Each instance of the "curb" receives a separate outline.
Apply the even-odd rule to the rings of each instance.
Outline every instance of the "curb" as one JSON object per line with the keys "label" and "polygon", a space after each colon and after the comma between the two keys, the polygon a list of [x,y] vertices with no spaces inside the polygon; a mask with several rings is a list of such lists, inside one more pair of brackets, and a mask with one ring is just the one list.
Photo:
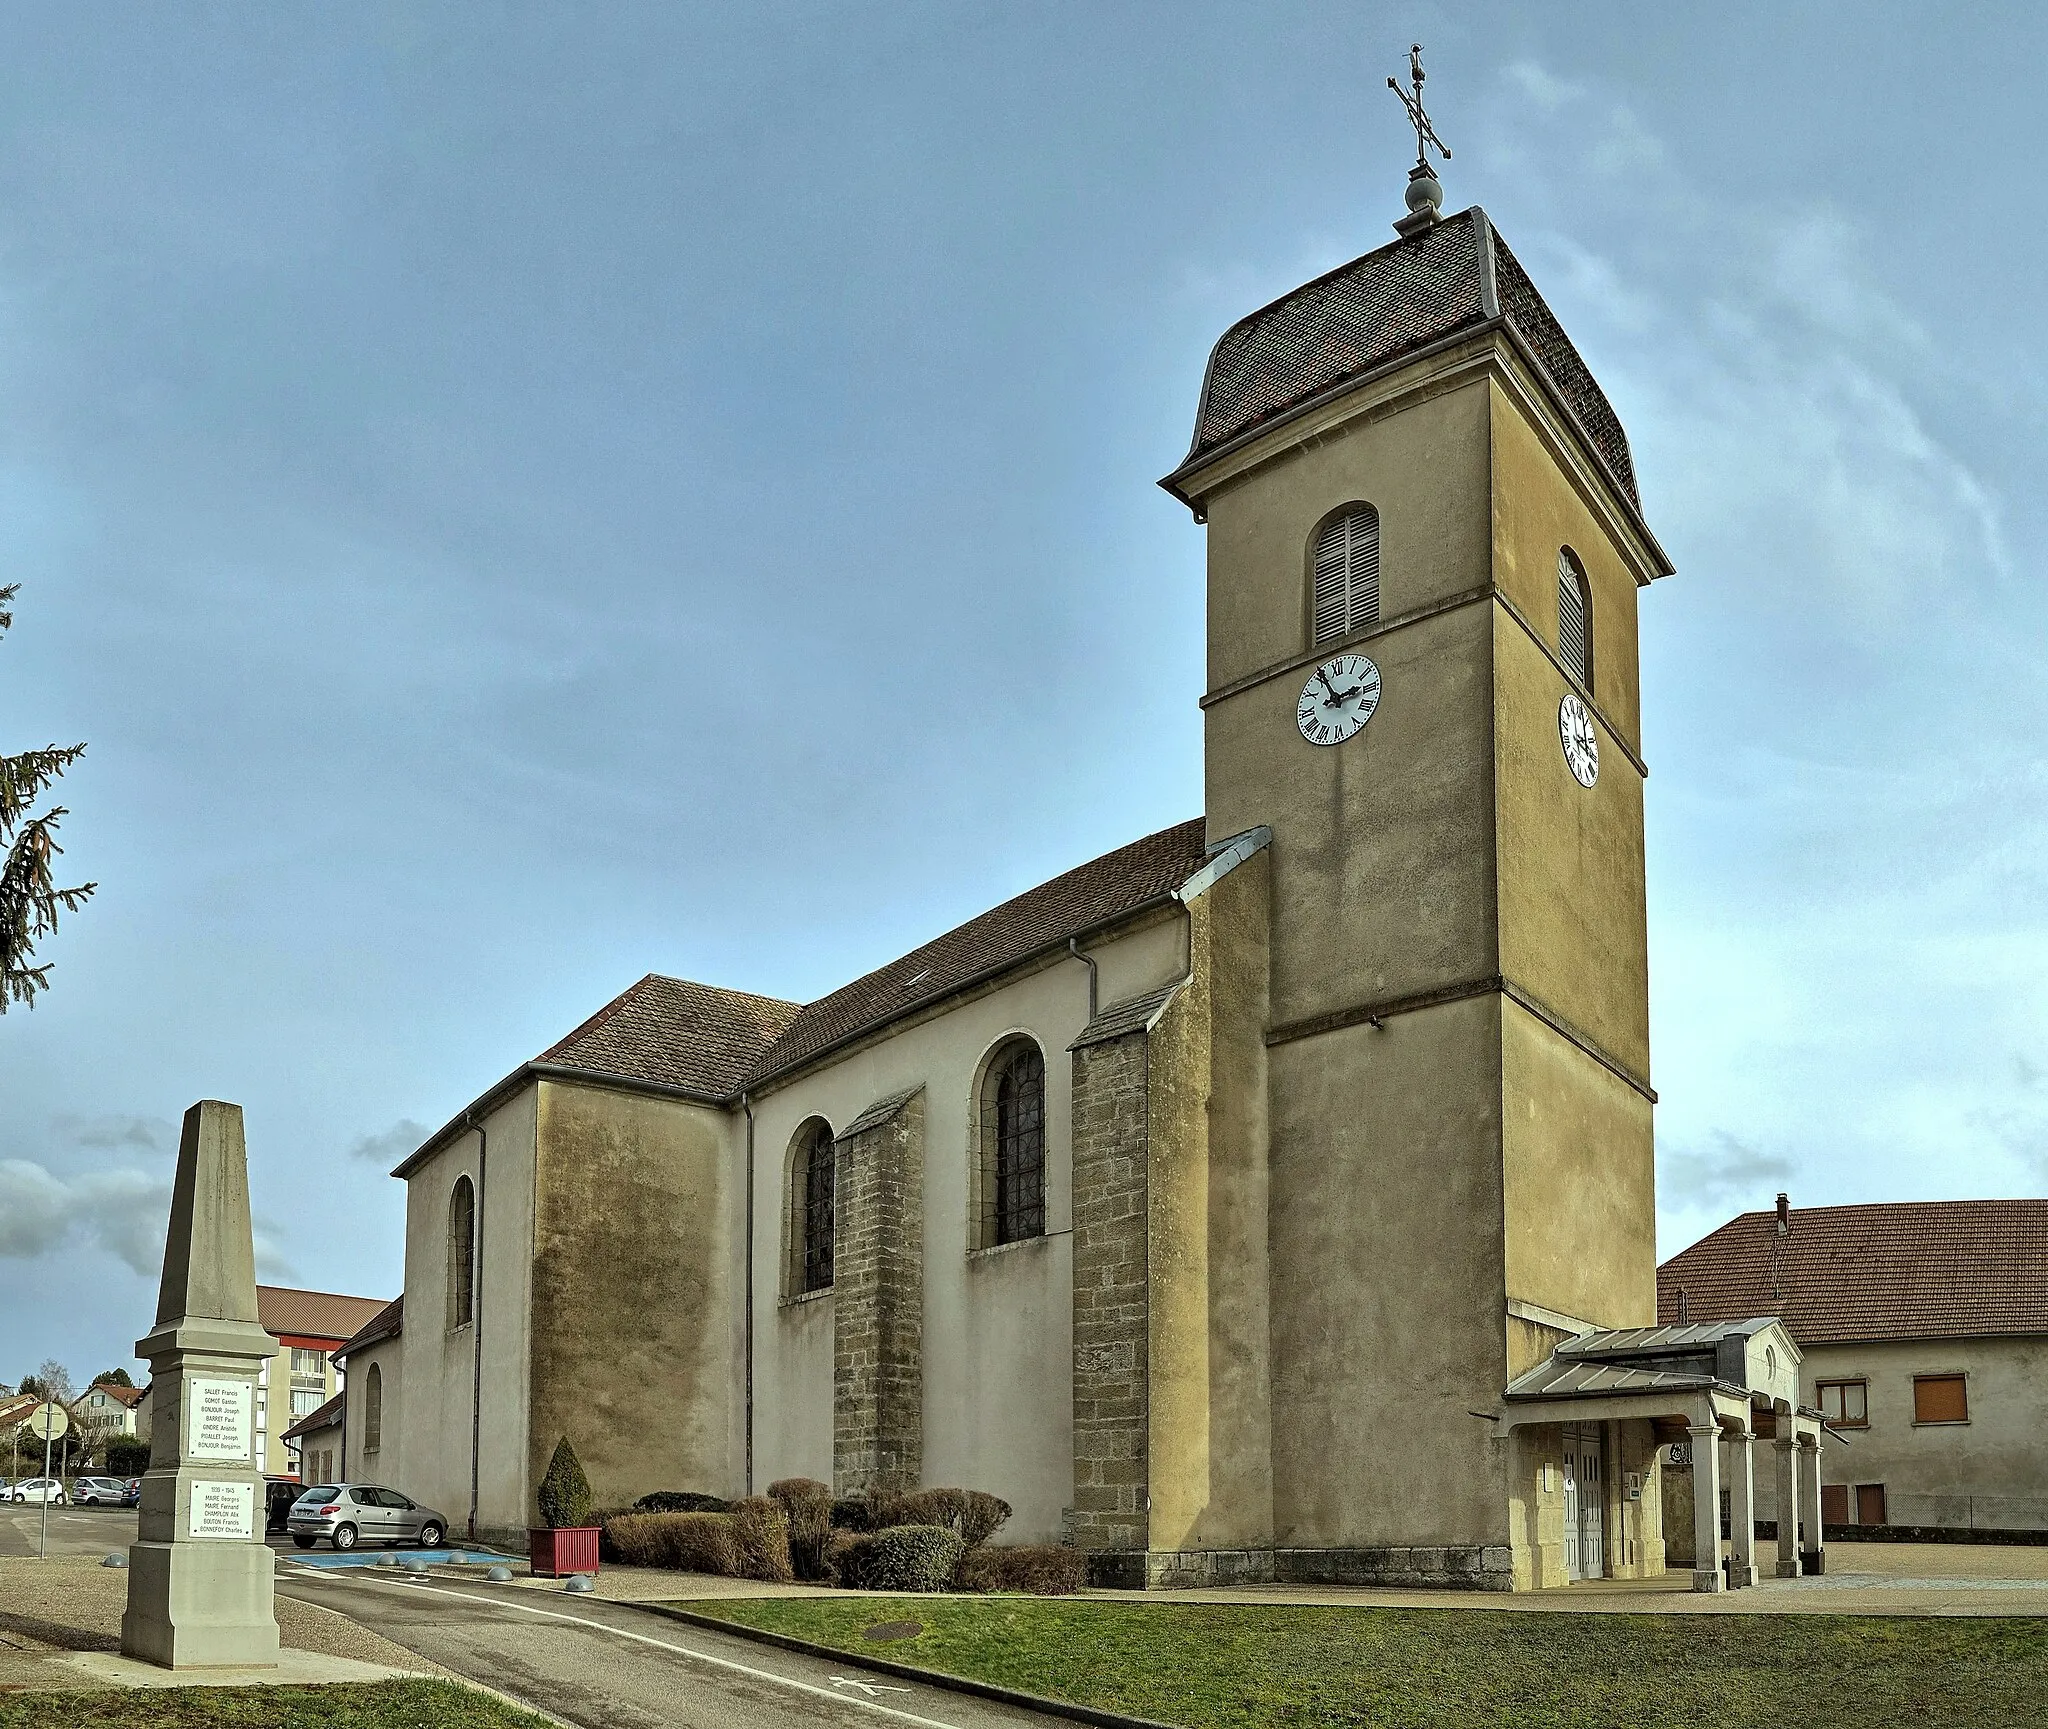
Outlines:
{"label": "curb", "polygon": [[1062,1701],[865,1654],[860,1654],[659,1603],[621,1604],[709,1631],[736,1636],[799,1654],[824,1659],[974,1697],[1106,1729],[1184,1729],[1180,1726]]}

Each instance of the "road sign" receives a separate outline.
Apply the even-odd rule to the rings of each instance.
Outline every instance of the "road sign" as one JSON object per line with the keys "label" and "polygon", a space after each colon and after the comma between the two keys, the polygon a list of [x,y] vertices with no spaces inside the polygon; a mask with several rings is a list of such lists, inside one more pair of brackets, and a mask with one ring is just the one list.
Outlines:
{"label": "road sign", "polygon": [[64,1437],[70,1425],[69,1416],[63,1406],[54,1402],[47,1402],[34,1409],[27,1421],[28,1430],[37,1438],[52,1441]]}

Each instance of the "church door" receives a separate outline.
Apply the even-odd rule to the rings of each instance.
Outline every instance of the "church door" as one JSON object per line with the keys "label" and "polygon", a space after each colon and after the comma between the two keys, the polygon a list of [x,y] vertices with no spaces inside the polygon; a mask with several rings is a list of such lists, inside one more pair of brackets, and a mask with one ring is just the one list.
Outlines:
{"label": "church door", "polygon": [[1580,1428],[1566,1427],[1564,1434],[1566,1509],[1565,1514],[1565,1541],[1568,1578],[1574,1580],[1604,1577],[1604,1465],[1601,1427],[1596,1424]]}

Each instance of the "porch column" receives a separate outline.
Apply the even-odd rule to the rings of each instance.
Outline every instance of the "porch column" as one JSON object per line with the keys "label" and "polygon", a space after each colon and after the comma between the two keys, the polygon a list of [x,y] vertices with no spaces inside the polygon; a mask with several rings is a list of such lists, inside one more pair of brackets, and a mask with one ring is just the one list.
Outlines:
{"label": "porch column", "polygon": [[1821,1438],[1817,1433],[1798,1437],[1803,1495],[1803,1509],[1808,1521],[1805,1544],[1801,1552],[1802,1564],[1807,1575],[1821,1575],[1824,1571],[1824,1529],[1821,1509],[1822,1465]]}
{"label": "porch column", "polygon": [[1695,1592],[1718,1593],[1725,1589],[1725,1580],[1720,1564],[1720,1496],[1719,1425],[1711,1421],[1705,1426],[1690,1426],[1688,1430],[1692,1443],[1694,1491],[1695,1552],[1692,1588]]}
{"label": "porch column", "polygon": [[1801,1574],[1798,1538],[1798,1480],[1796,1444],[1790,1413],[1779,1413],[1778,1432],[1775,1438],[1778,1553],[1776,1572],[1779,1578],[1798,1578]]}
{"label": "porch column", "polygon": [[1729,1457],[1729,1483],[1731,1495],[1729,1587],[1735,1590],[1756,1584],[1754,1546],[1755,1526],[1752,1434],[1745,1429],[1728,1435]]}

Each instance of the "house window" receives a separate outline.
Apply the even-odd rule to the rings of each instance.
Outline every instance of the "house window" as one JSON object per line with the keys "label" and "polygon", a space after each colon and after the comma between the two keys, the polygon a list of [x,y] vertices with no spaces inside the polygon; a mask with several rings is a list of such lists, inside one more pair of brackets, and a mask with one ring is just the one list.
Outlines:
{"label": "house window", "polygon": [[1966,1377],[1960,1374],[1919,1375],[1913,1378],[1915,1424],[1963,1423],[1969,1421]]}
{"label": "house window", "polygon": [[313,1413],[325,1402],[321,1391],[316,1389],[294,1389],[291,1395],[291,1415],[295,1422]]}
{"label": "house window", "polygon": [[982,1113],[984,1154],[983,1205],[986,1216],[982,1242],[989,1247],[1043,1236],[1045,1231],[1044,1184],[1045,1162],[1045,1066],[1037,1044],[1021,1038],[1000,1053],[987,1072]]}
{"label": "house window", "polygon": [[324,1381],[327,1362],[326,1352],[292,1346],[290,1356],[290,1368],[293,1376]]}
{"label": "house window", "polygon": [[1594,685],[1593,618],[1590,585],[1577,557],[1568,547],[1560,550],[1558,567],[1559,617],[1559,653],[1566,670],[1586,691],[1591,692]]}
{"label": "house window", "polygon": [[367,1454],[378,1451],[381,1445],[383,1391],[381,1365],[373,1363],[368,1372],[365,1391],[365,1430],[364,1449]]}
{"label": "house window", "polygon": [[1312,624],[1314,645],[1320,646],[1379,623],[1380,522],[1376,508],[1369,504],[1353,504],[1325,522],[1315,537],[1312,561]]}
{"label": "house window", "polygon": [[1838,1429],[1868,1426],[1867,1403],[1867,1381],[1860,1380],[1820,1382],[1817,1389],[1819,1402],[1824,1421]]}
{"label": "house window", "polygon": [[808,1293],[831,1288],[834,1278],[835,1139],[829,1124],[816,1120],[803,1132],[793,1174],[797,1217],[796,1246],[798,1253],[797,1293]]}
{"label": "house window", "polygon": [[469,1178],[465,1174],[456,1183],[450,1200],[448,1230],[448,1326],[451,1331],[472,1323],[474,1307],[474,1191]]}

